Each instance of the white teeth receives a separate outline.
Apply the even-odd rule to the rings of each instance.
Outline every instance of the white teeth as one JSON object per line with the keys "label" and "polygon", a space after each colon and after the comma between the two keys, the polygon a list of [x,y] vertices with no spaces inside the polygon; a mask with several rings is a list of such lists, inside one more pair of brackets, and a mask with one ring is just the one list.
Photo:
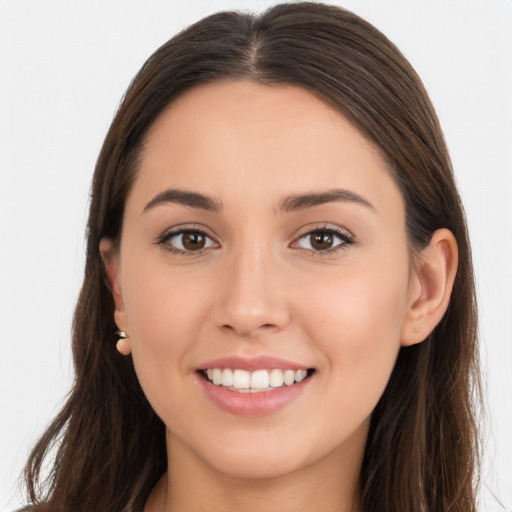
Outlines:
{"label": "white teeth", "polygon": [[280,387],[283,386],[283,371],[279,369],[274,369],[270,371],[269,383],[272,388]]}
{"label": "white teeth", "polygon": [[222,386],[228,387],[233,386],[233,371],[230,369],[224,369],[222,372],[222,383],[221,381]]}
{"label": "white teeth", "polygon": [[295,379],[295,372],[292,370],[286,370],[284,373],[283,379],[285,384],[287,385],[291,385],[294,383]]}
{"label": "white teeth", "polygon": [[213,369],[213,383],[216,385],[220,385],[222,382],[222,370],[217,368]]}
{"label": "white teeth", "polygon": [[308,371],[303,369],[295,371],[291,370],[274,369],[270,370],[257,370],[253,372],[249,372],[245,370],[224,368],[226,369],[215,368],[203,370],[209,381],[218,386],[222,386],[234,391],[245,392],[252,392],[266,391],[285,386],[293,385],[302,381],[307,377]]}
{"label": "white teeth", "polygon": [[250,381],[251,377],[249,372],[244,370],[235,369],[233,373],[233,387],[240,389],[246,389],[250,388]]}
{"label": "white teeth", "polygon": [[251,376],[251,389],[265,389],[269,387],[269,375],[267,370],[259,370],[253,372]]}
{"label": "white teeth", "polygon": [[295,373],[295,382],[301,382],[307,375],[307,370],[297,370]]}

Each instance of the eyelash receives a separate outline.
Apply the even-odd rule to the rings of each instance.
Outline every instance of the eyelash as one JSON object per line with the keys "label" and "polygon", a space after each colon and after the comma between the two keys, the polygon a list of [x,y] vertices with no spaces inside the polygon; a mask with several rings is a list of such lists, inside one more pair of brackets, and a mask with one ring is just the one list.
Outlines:
{"label": "eyelash", "polygon": [[[299,241],[304,240],[316,233],[319,234],[328,234],[342,241],[333,247],[323,250],[319,250],[303,248],[312,256],[322,256],[335,254],[342,250],[346,249],[346,246],[354,243],[354,238],[350,233],[338,227],[321,226],[310,230],[300,235],[290,246],[294,248]],[[199,255],[212,246],[207,247],[196,250],[188,250],[180,249],[169,244],[169,241],[173,238],[188,233],[201,236],[213,243],[218,245],[218,243],[204,231],[196,228],[191,227],[189,228],[182,228],[165,233],[157,239],[156,245],[163,247],[168,252],[178,255],[190,256]]]}
{"label": "eyelash", "polygon": [[177,255],[192,256],[202,254],[204,250],[211,247],[202,248],[197,250],[184,250],[173,246],[169,243],[172,238],[189,233],[192,234],[199,235],[210,241],[218,245],[218,243],[213,240],[214,239],[204,231],[200,229],[192,227],[186,227],[164,233],[157,241],[155,244],[161,246],[164,250]]}
{"label": "eyelash", "polygon": [[354,237],[348,232],[338,227],[322,226],[310,230],[300,235],[292,245],[296,244],[300,241],[306,239],[314,234],[327,234],[339,239],[341,242],[328,249],[322,250],[309,249],[303,248],[312,256],[319,256],[332,255],[346,249],[347,245],[354,244]]}

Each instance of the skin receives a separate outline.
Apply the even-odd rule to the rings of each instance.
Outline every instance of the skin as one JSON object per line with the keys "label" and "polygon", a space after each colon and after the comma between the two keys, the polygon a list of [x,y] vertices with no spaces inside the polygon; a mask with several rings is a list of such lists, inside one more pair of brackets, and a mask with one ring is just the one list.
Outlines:
{"label": "skin", "polygon": [[[404,201],[379,150],[340,114],[303,89],[289,86],[265,86],[247,82],[226,82],[197,87],[182,95],[161,114],[148,133],[137,177],[127,200],[120,246],[115,250],[109,240],[102,240],[101,249],[116,303],[115,323],[130,336],[117,347],[122,354],[131,354],[144,392],[167,428],[169,468],[147,502],[146,511],[251,511],[360,510],[358,478],[371,414],[386,386],[400,347],[421,342],[441,318],[447,306],[457,263],[456,244],[449,230],[436,231],[429,246],[413,262],[406,238]],[[212,403],[201,388],[196,371],[206,361],[231,354],[249,357],[272,355],[316,369],[303,393],[280,411],[255,417],[230,414]],[[331,189],[345,189],[369,202],[335,201],[285,212],[280,207],[289,196],[322,192]],[[146,209],[156,196],[171,187],[211,196],[222,208],[218,213],[167,201]],[[209,238],[205,249],[184,254],[171,251],[183,241],[180,235],[162,242],[162,235],[183,228],[202,230]],[[332,250],[318,250],[311,247],[310,231],[341,230],[344,236],[333,238]]]}

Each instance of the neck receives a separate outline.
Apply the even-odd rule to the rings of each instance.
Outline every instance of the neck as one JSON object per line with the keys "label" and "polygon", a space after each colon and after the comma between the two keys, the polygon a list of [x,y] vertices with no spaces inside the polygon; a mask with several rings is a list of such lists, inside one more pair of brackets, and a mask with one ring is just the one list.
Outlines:
{"label": "neck", "polygon": [[364,447],[364,439],[359,443],[351,443],[349,450],[340,447],[327,456],[314,463],[286,474],[267,478],[243,478],[222,473],[207,465],[185,446],[168,436],[169,461],[168,471],[155,488],[145,508],[145,512],[196,512],[203,509],[212,512],[258,512],[262,510],[285,512],[304,512],[314,510],[325,512],[362,512],[360,497],[359,475]]}

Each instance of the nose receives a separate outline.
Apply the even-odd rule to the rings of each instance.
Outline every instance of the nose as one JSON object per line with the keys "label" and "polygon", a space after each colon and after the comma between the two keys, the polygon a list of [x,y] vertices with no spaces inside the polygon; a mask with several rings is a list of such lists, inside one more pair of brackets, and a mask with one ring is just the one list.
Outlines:
{"label": "nose", "polygon": [[282,272],[275,258],[270,254],[255,250],[241,250],[238,255],[234,255],[226,263],[222,273],[218,299],[215,306],[213,316],[214,323],[221,329],[247,339],[254,339],[263,334],[268,334],[282,330],[290,320],[290,313],[287,293]]}

